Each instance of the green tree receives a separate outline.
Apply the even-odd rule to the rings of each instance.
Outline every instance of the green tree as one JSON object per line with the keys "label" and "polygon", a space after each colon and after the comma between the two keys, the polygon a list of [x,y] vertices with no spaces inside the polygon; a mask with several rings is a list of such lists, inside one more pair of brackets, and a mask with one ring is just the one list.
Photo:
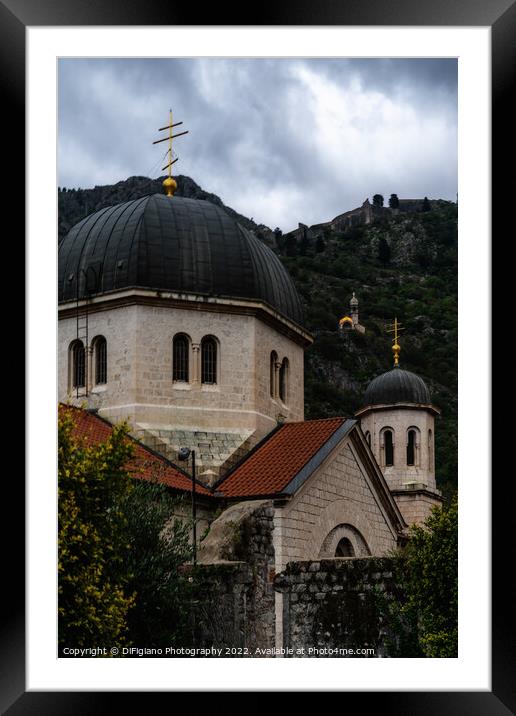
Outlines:
{"label": "green tree", "polygon": [[423,212],[427,212],[431,210],[431,206],[429,201],[427,197],[425,195],[422,205],[422,210]]}
{"label": "green tree", "polygon": [[389,264],[391,257],[391,252],[390,247],[386,239],[382,236],[379,241],[378,249],[379,253],[378,252],[378,257],[381,263],[385,265]]}
{"label": "green tree", "polygon": [[306,256],[308,252],[309,246],[309,241],[306,230],[304,230],[303,233],[302,237],[299,243],[299,255],[302,256]]}
{"label": "green tree", "polygon": [[399,208],[399,199],[397,195],[398,194],[391,194],[391,195],[389,199],[389,207],[394,209]]}
{"label": "green tree", "polygon": [[384,198],[383,196],[379,194],[375,194],[373,197],[373,204],[374,206],[383,207],[384,203]]}
{"label": "green tree", "polygon": [[324,252],[325,248],[325,242],[323,237],[322,236],[318,236],[316,240],[315,249],[316,249],[316,253],[320,253]]}
{"label": "green tree", "polygon": [[74,435],[74,422],[72,410],[60,410],[58,428],[58,642],[60,647],[118,646],[127,642],[127,616],[135,600],[124,565],[129,547],[127,541],[127,522],[120,508],[122,502],[131,492],[133,481],[129,479],[127,465],[133,453],[132,445],[127,438],[127,426],[114,427],[109,439],[96,445],[89,445]]}
{"label": "green tree", "polygon": [[441,508],[434,508],[423,526],[411,526],[409,541],[401,560],[403,589],[406,601],[401,608],[401,615],[412,625],[418,636],[419,647],[425,657],[456,657],[458,650],[458,518],[457,499],[455,495],[448,506]]}
{"label": "green tree", "polygon": [[289,233],[284,240],[284,245],[285,251],[287,256],[292,257],[297,255],[297,243],[295,235]]}
{"label": "green tree", "polygon": [[129,634],[133,643],[138,645],[160,648],[188,643],[190,639],[190,612],[189,608],[191,587],[186,576],[181,572],[180,567],[191,559],[192,552],[189,542],[191,524],[184,517],[185,511],[188,515],[188,506],[182,504],[182,499],[172,495],[166,486],[157,482],[159,476],[155,474],[153,482],[137,480],[134,488],[124,501],[123,509],[127,519],[130,549],[127,565],[128,572],[131,576],[129,586],[136,594],[136,603],[128,615]]}

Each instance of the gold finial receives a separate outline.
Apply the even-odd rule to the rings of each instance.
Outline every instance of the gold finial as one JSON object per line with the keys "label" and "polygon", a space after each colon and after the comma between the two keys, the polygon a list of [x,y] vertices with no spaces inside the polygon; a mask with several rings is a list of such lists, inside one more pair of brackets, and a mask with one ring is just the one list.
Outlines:
{"label": "gold finial", "polygon": [[169,160],[168,164],[163,167],[162,170],[168,169],[168,177],[162,182],[167,196],[172,197],[177,189],[177,183],[171,175],[171,167],[179,158],[172,159],[172,139],[188,133],[188,130],[179,133],[175,135],[172,134],[172,128],[181,124],[184,122],[181,121],[174,124],[172,118],[172,111],[170,108],[169,120],[169,124],[159,129],[158,131],[169,130],[168,136],[162,139],[154,141],[153,145],[165,141],[169,141],[169,147],[166,153]]}
{"label": "gold finial", "polygon": [[398,332],[404,329],[402,325],[398,323],[396,316],[395,318],[394,324],[392,324],[387,328],[387,332],[394,333],[392,349],[393,353],[394,361],[394,367],[398,367],[399,363],[399,355],[401,348],[398,342]]}

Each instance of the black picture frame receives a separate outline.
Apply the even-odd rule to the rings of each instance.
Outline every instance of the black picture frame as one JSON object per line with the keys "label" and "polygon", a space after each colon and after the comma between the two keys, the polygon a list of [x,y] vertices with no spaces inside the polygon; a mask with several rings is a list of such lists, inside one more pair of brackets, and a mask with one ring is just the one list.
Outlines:
{"label": "black picture frame", "polygon": [[[511,108],[516,62],[516,5],[513,0],[436,0],[426,3],[404,0],[349,0],[338,4],[331,0],[289,0],[283,3],[248,7],[246,15],[236,15],[234,8],[214,4],[205,8],[146,0],[3,0],[0,4],[0,75],[4,105],[5,134],[19,139],[15,162],[10,163],[4,192],[12,211],[19,204],[17,230],[23,232],[25,174],[22,150],[21,128],[25,126],[25,29],[29,26],[148,25],[293,25],[489,26],[492,32],[492,85],[493,177],[499,177],[510,164],[510,148],[514,149],[514,117]],[[346,709],[381,708],[383,713],[411,714],[465,714],[469,716],[516,713],[516,667],[513,650],[515,609],[508,580],[514,570],[514,558],[507,548],[513,541],[510,513],[504,518],[504,508],[515,504],[512,474],[509,479],[493,485],[492,542],[493,591],[492,646],[492,690],[488,692],[346,692]],[[97,714],[118,707],[120,697],[129,696],[133,707],[150,698],[150,693],[90,692],[25,692],[24,530],[24,487],[19,468],[4,485],[11,511],[17,517],[8,545],[4,545],[4,581],[0,655],[0,709],[11,716],[19,714]],[[507,200],[503,192],[492,192],[493,237],[501,236]],[[492,296],[493,304],[503,301],[503,286],[495,285]]]}

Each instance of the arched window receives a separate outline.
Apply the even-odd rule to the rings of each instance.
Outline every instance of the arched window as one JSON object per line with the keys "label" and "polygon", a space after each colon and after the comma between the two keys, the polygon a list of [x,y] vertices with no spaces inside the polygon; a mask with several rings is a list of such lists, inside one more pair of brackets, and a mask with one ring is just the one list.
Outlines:
{"label": "arched window", "polygon": [[355,552],[351,542],[348,538],[344,537],[339,542],[336,548],[335,557],[355,557]]}
{"label": "arched window", "polygon": [[279,396],[282,402],[286,403],[288,398],[288,382],[289,362],[287,358],[285,357],[282,362],[279,371]]}
{"label": "arched window", "polygon": [[107,383],[107,342],[104,336],[98,336],[93,340],[93,345],[95,360],[95,384],[98,385]]}
{"label": "arched window", "polygon": [[85,387],[86,370],[85,349],[82,341],[76,340],[71,344],[72,374],[72,384],[73,388],[80,388]]}
{"label": "arched window", "polygon": [[416,462],[416,434],[415,430],[410,429],[407,435],[407,466],[414,466]]}
{"label": "arched window", "polygon": [[177,334],[173,340],[173,358],[172,365],[173,381],[182,382],[189,382],[189,340],[187,336],[183,334]]}
{"label": "arched window", "polygon": [[394,448],[393,431],[390,429],[385,429],[382,435],[383,439],[384,457],[384,462],[385,466],[394,466]]}
{"label": "arched window", "polygon": [[204,384],[217,384],[217,343],[214,337],[206,337],[202,339],[201,346],[201,382]]}
{"label": "arched window", "polygon": [[430,428],[428,431],[428,467],[429,471],[433,471],[434,467],[433,446],[434,448],[432,431]]}
{"label": "arched window", "polygon": [[369,446],[371,446],[371,435],[369,431],[366,431],[365,434],[365,438]]}
{"label": "arched window", "polygon": [[276,376],[278,357],[276,352],[272,350],[270,357],[270,396],[275,399],[277,390],[276,387]]}

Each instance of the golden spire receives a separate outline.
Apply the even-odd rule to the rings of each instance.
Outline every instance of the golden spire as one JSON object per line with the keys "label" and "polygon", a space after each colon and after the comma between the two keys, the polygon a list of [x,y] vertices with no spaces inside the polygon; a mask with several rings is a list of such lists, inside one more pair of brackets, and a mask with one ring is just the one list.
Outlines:
{"label": "golden spire", "polygon": [[177,183],[171,175],[171,167],[179,158],[172,159],[172,139],[188,133],[188,130],[179,133],[175,135],[172,134],[172,128],[181,124],[184,122],[181,121],[174,124],[172,118],[172,111],[170,108],[169,120],[169,124],[159,129],[158,131],[163,131],[168,129],[168,136],[162,139],[154,141],[153,145],[165,141],[169,141],[169,147],[166,154],[168,155],[168,164],[163,167],[162,170],[168,169],[168,177],[162,182],[167,196],[172,197],[177,189]]}
{"label": "golden spire", "polygon": [[392,324],[387,328],[387,332],[395,334],[392,340],[393,343],[392,348],[394,360],[394,367],[398,367],[399,363],[399,353],[401,348],[398,342],[398,332],[404,329],[402,325],[398,323],[396,316],[395,319],[394,324]]}

